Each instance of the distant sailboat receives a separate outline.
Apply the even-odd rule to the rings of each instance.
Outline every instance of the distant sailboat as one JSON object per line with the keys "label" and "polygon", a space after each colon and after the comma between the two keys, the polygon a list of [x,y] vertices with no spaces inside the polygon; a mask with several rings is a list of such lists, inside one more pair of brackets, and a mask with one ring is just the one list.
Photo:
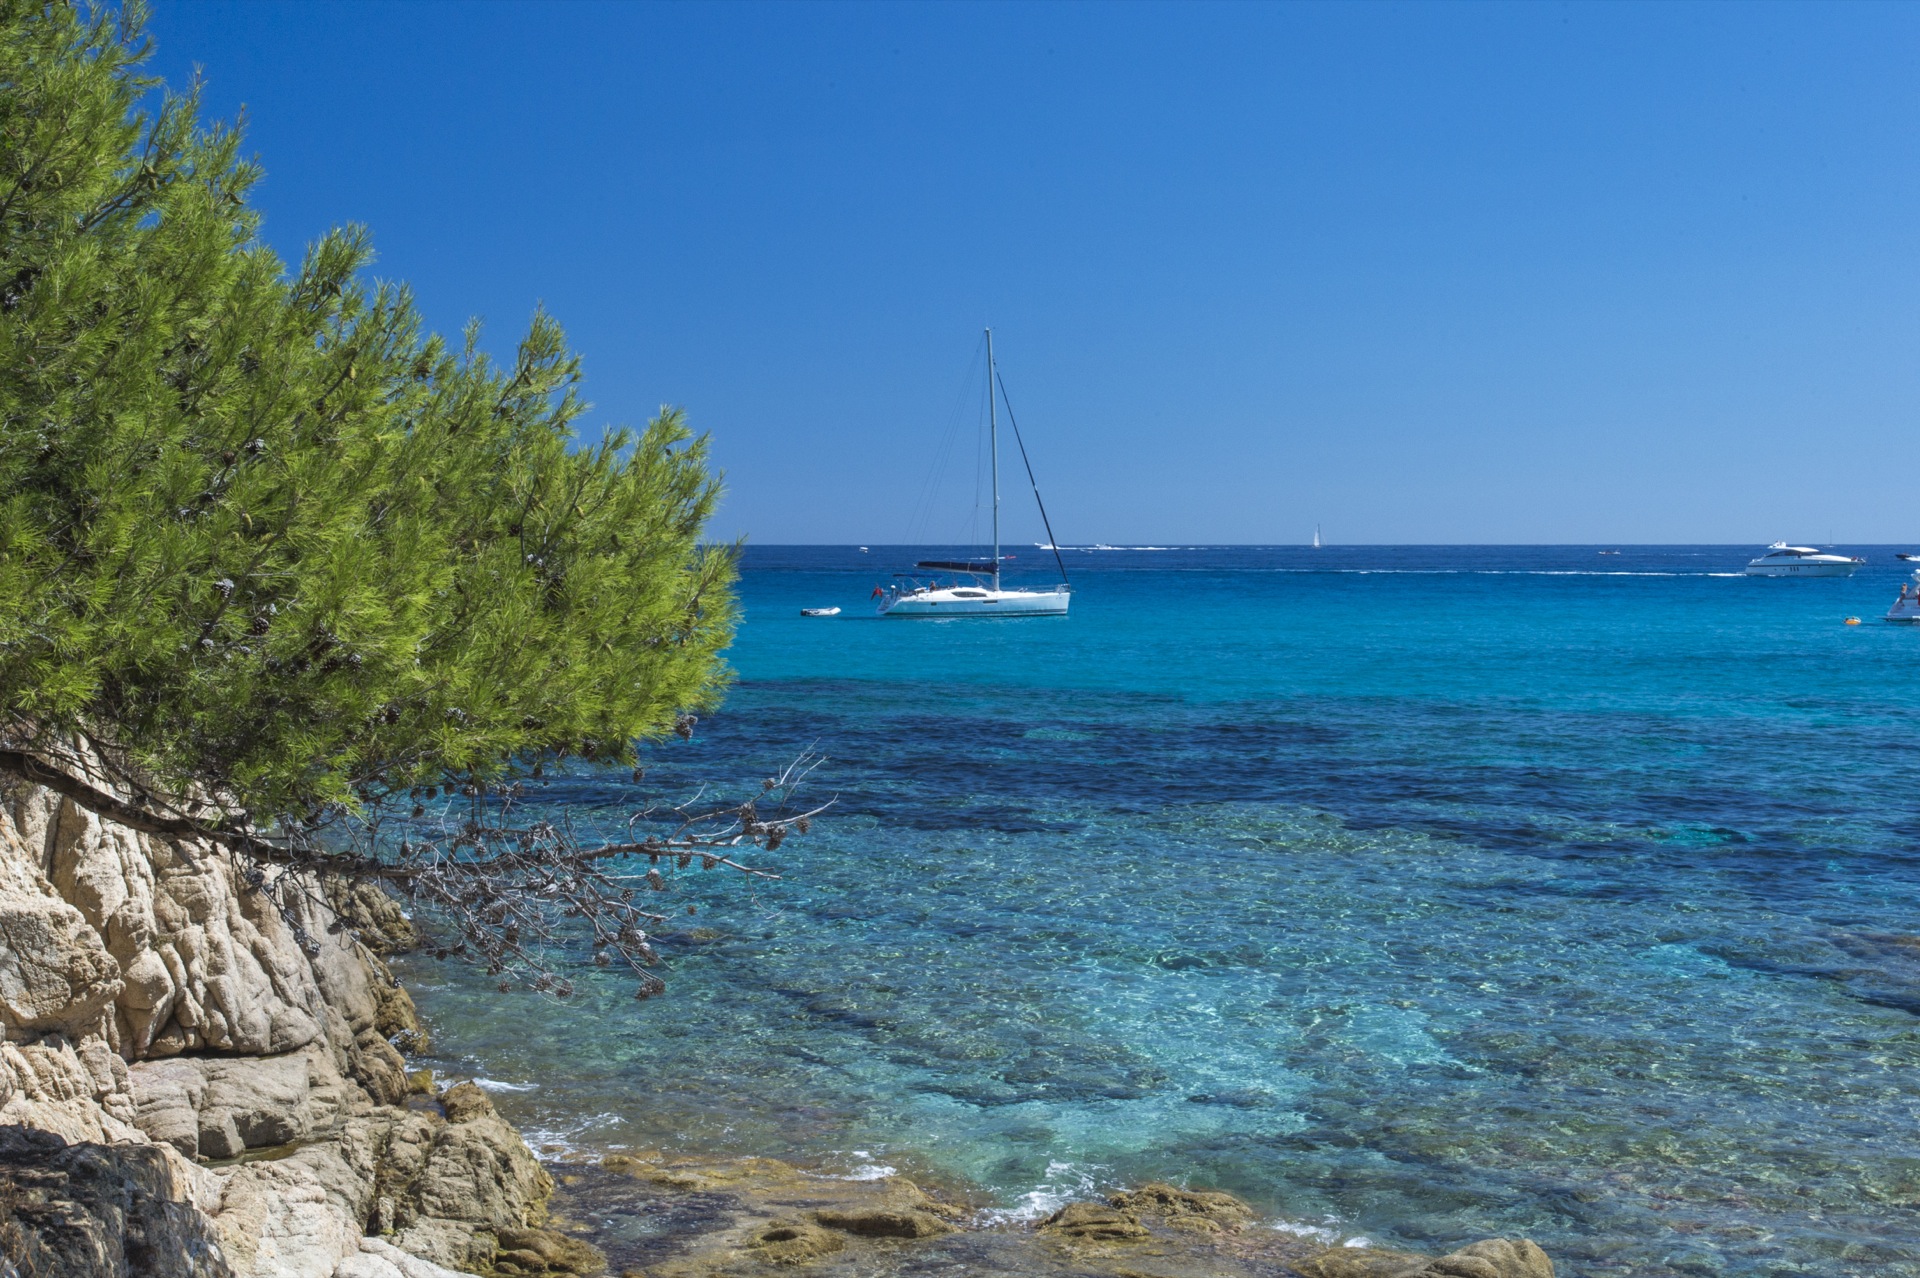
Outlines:
{"label": "distant sailboat", "polygon": [[1320,525],[1316,524],[1312,543],[1312,547],[1316,549],[1322,548],[1321,532]]}
{"label": "distant sailboat", "polygon": [[[877,612],[884,617],[937,617],[950,616],[1001,617],[1067,614],[1072,592],[1035,484],[1034,493],[1062,579],[1059,585],[1047,590],[1002,589],[999,517],[1000,498],[997,440],[997,397],[1004,397],[1004,386],[999,388],[990,328],[986,332],[987,383],[992,490],[992,557],[987,560],[942,560],[918,562],[916,569],[964,575],[968,582],[942,586],[937,579],[924,581],[916,574],[900,573],[892,586],[876,592],[880,597]],[[1018,429],[1009,404],[1009,419],[1018,440]],[[1023,442],[1021,448],[1023,463],[1026,459]],[[1027,464],[1031,484],[1033,473]]]}

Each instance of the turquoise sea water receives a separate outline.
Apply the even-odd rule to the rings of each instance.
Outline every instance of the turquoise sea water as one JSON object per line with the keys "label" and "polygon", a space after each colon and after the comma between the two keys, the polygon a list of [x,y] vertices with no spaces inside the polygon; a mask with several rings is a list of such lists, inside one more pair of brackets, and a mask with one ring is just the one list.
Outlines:
{"label": "turquoise sea water", "polygon": [[[1281,1224],[1430,1250],[1495,1233],[1535,1237],[1574,1275],[1920,1275],[1920,632],[1878,623],[1906,569],[1880,547],[1852,580],[1770,581],[1739,576],[1750,547],[1214,549],[1071,552],[1072,617],[998,622],[872,620],[868,591],[916,553],[877,547],[749,549],[736,692],[693,742],[655,750],[648,784],[675,796],[701,779],[748,785],[809,745],[828,756],[814,788],[837,805],[812,835],[779,849],[783,883],[751,890],[718,874],[682,873],[674,900],[700,908],[669,948],[669,996],[643,1004],[587,966],[574,1004],[495,994],[462,968],[411,959],[406,974],[435,1030],[442,1069],[483,1073],[522,1125],[568,1145],[784,1155],[848,1175],[886,1166],[970,1182],[1012,1214],[1149,1177],[1227,1188]],[[557,783],[543,800],[613,823],[638,796],[623,774]],[[832,604],[841,618],[805,621],[798,608]]]}

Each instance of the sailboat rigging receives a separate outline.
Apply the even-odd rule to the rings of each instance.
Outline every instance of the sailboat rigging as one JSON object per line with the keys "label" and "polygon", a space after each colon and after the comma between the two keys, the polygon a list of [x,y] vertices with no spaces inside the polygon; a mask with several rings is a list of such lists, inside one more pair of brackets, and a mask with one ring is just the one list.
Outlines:
{"label": "sailboat rigging", "polygon": [[[884,617],[937,617],[942,616],[1005,617],[1067,614],[1071,596],[1070,586],[1019,429],[995,363],[991,328],[985,330],[987,387],[992,491],[992,555],[988,560],[929,560],[916,563],[916,572],[895,574],[895,583],[881,591],[877,612]],[[999,465],[998,458],[998,401],[1006,400],[1007,414],[1062,578],[1059,584],[1047,590],[1004,589],[1001,578]],[[960,579],[944,586],[937,577],[924,578],[926,572],[955,574]]]}

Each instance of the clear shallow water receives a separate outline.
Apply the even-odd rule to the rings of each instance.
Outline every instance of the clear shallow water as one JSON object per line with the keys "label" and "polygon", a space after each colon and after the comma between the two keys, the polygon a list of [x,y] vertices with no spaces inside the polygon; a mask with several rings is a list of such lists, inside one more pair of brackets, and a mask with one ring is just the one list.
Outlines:
{"label": "clear shallow water", "polygon": [[[1501,1232],[1534,1236],[1574,1275],[1920,1275],[1920,748],[1920,633],[1876,623],[1904,575],[1886,547],[1852,580],[1783,583],[1736,576],[1750,548],[1250,549],[1076,553],[1073,616],[997,623],[869,621],[864,598],[908,552],[764,547],[748,551],[737,692],[692,744],[658,750],[651,782],[752,781],[812,742],[830,757],[817,786],[840,797],[833,816],[777,854],[788,880],[757,891],[695,871],[676,890],[699,910],[672,949],[669,997],[640,1005],[588,967],[575,1005],[494,995],[460,968],[416,961],[408,972],[447,1065],[525,1087],[499,1099],[525,1127],[573,1144],[792,1155],[850,1173],[881,1166],[972,1180],[1012,1212],[1151,1176],[1230,1188],[1282,1220],[1423,1248]],[[556,784],[551,799],[610,815],[635,797],[624,776]],[[841,619],[801,620],[798,608],[830,604]]]}

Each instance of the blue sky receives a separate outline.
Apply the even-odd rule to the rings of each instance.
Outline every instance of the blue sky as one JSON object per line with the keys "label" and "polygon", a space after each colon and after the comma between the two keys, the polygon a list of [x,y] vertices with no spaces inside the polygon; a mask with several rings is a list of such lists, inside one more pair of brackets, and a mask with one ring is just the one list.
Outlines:
{"label": "blue sky", "polygon": [[[177,83],[202,67],[213,113],[247,110],[268,237],[289,257],[332,223],[368,223],[386,276],[411,281],[432,324],[450,332],[476,314],[504,350],[543,301],[585,357],[594,421],[640,421],[672,402],[712,435],[730,492],[714,531],[769,543],[946,540],[972,527],[976,448],[966,432],[935,477],[982,325],[993,324],[1004,374],[1063,542],[1304,542],[1317,522],[1335,542],[1920,541],[1920,6],[1564,5],[264,5],[200,3],[156,7],[157,70]],[[1037,536],[1029,502],[1009,483],[1009,540]]]}

